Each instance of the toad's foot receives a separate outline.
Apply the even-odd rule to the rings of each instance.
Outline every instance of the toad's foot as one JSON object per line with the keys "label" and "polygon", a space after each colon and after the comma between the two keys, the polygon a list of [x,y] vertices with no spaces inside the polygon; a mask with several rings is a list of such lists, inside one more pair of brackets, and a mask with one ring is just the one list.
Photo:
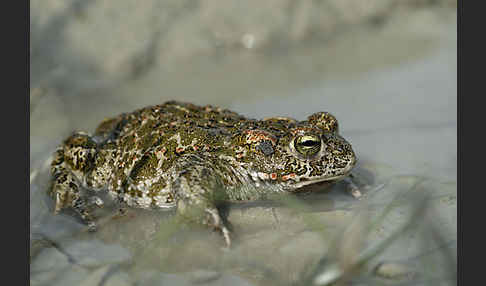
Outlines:
{"label": "toad's foot", "polygon": [[79,197],[74,200],[72,204],[72,208],[78,213],[82,220],[88,227],[88,231],[93,232],[97,230],[97,226],[95,222],[95,216],[91,213],[89,199],[88,199],[84,197]]}
{"label": "toad's foot", "polygon": [[225,241],[226,247],[228,250],[231,246],[231,243],[230,232],[224,223],[221,217],[220,216],[219,211],[215,208],[209,208],[205,211],[209,214],[210,220],[209,218],[205,224],[206,224],[212,227],[221,233]]}
{"label": "toad's foot", "polygon": [[351,173],[349,176],[343,179],[343,181],[345,184],[346,192],[356,199],[361,199],[363,195],[360,189],[357,185],[353,180],[355,178]]}

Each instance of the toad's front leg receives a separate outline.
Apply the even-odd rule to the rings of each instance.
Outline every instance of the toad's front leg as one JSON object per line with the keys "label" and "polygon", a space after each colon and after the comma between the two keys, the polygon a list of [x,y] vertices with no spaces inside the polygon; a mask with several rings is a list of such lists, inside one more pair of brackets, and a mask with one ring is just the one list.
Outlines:
{"label": "toad's front leg", "polygon": [[208,200],[204,199],[201,200],[197,199],[191,200],[179,200],[177,204],[177,211],[178,215],[186,220],[186,221],[204,225],[219,232],[223,237],[227,248],[231,248],[231,234],[229,229],[225,221],[221,215],[220,210],[216,207],[214,203]]}
{"label": "toad's front leg", "polygon": [[177,198],[177,214],[188,221],[207,226],[219,232],[223,237],[227,248],[231,247],[231,234],[226,221],[222,215],[218,205],[222,202],[228,199],[221,178],[221,174],[216,166],[212,166],[208,165],[207,161],[195,155],[184,157],[177,167],[177,178],[174,180],[173,187],[174,192]]}

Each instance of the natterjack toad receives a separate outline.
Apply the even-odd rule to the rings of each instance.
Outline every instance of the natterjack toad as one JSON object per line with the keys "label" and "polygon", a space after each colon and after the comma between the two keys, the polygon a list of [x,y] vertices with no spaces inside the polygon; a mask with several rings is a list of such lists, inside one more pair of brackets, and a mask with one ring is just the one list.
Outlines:
{"label": "natterjack toad", "polygon": [[91,210],[92,206],[104,204],[95,192],[106,190],[111,197],[124,205],[141,208],[176,208],[179,215],[186,215],[203,224],[213,227],[222,233],[228,246],[231,240],[228,229],[218,210],[218,202],[229,200],[255,200],[263,198],[270,193],[292,192],[306,185],[324,181],[333,182],[347,177],[357,161],[350,144],[338,134],[338,123],[334,116],[326,112],[313,113],[305,122],[282,117],[260,120],[248,119],[233,112],[212,106],[201,107],[191,104],[172,101],[160,105],[152,106],[104,120],[92,136],[81,132],[75,133],[66,139],[56,151],[51,166],[53,181],[49,192],[55,201],[55,214],[65,208],[72,208],[92,230],[96,227]]}

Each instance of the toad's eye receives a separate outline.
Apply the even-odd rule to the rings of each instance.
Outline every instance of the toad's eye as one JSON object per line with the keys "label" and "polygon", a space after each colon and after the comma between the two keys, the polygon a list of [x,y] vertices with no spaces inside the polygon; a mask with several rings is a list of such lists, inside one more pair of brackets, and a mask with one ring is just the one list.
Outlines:
{"label": "toad's eye", "polygon": [[320,151],[321,145],[321,141],[319,137],[315,135],[304,135],[296,138],[294,142],[295,150],[296,148],[297,152],[305,156],[311,156],[315,154]]}

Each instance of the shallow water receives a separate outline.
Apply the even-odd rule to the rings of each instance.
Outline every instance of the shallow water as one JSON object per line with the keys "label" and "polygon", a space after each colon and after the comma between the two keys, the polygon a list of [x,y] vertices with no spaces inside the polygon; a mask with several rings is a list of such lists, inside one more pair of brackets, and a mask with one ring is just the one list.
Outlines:
{"label": "shallow water", "polygon": [[[140,76],[126,79],[100,72],[98,78],[74,77],[68,63],[50,78],[31,82],[31,172],[35,173],[30,187],[31,285],[188,285],[204,283],[211,285],[279,285],[305,281],[322,257],[344,264],[379,245],[398,230],[402,234],[377,256],[371,257],[356,279],[356,284],[375,285],[380,283],[403,282],[402,278],[384,278],[373,271],[381,263],[395,262],[412,274],[403,279],[415,279],[413,285],[434,285],[437,281],[453,284],[457,233],[456,200],[457,191],[456,34],[454,13],[436,14],[433,9],[425,9],[409,14],[397,14],[381,27],[357,27],[325,42],[315,41],[282,49],[231,51],[224,57],[194,56],[166,65],[158,63]],[[130,210],[125,217],[111,218],[112,209],[99,210],[104,217],[100,231],[87,234],[77,220],[68,215],[53,216],[45,192],[48,176],[42,166],[56,145],[74,129],[92,131],[103,118],[150,104],[158,104],[170,99],[184,100],[199,104],[220,105],[249,117],[289,116],[300,120],[317,111],[329,111],[338,118],[342,135],[351,142],[359,158],[357,172],[367,187],[362,189],[366,197],[358,201],[346,195],[339,184],[331,190],[296,198],[288,198],[276,204],[232,206],[229,215],[237,236],[234,248],[228,251],[221,250],[221,237],[206,230],[181,225],[170,213]],[[417,210],[422,218],[404,230],[399,230]],[[33,70],[42,70],[42,61],[37,61]],[[60,86],[58,78],[70,79]]]}

